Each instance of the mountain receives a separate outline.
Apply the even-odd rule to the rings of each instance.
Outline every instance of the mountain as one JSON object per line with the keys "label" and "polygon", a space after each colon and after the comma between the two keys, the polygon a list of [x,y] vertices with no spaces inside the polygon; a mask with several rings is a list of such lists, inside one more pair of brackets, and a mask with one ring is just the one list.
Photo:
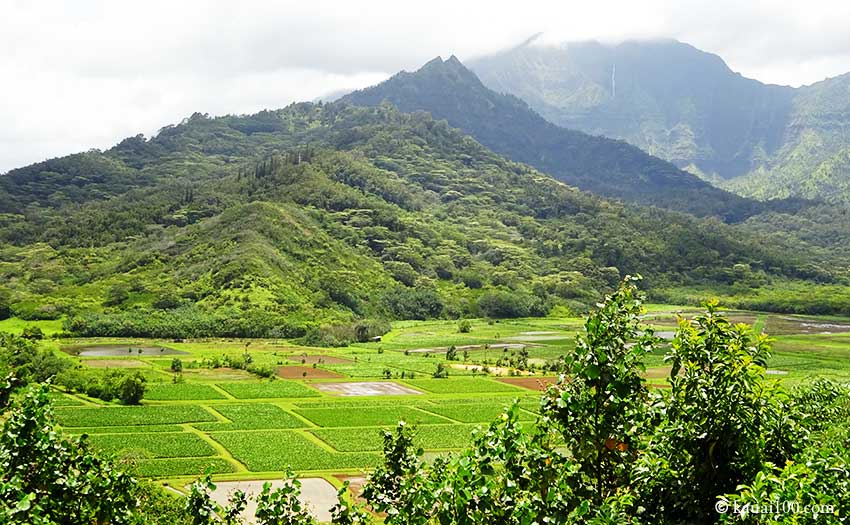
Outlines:
{"label": "mountain", "polygon": [[819,288],[812,280],[841,282],[806,250],[795,251],[768,236],[723,223],[659,209],[628,206],[576,190],[532,168],[500,157],[469,137],[424,113],[406,114],[386,104],[375,107],[305,103],[247,116],[209,117],[198,113],[152,138],[130,137],[111,149],[51,160],[2,176],[5,207],[0,224],[0,310],[24,319],[66,319],[66,329],[78,335],[176,337],[209,335],[289,337],[311,335],[323,325],[353,323],[360,319],[543,315],[555,307],[583,310],[627,273],[642,273],[650,291],[680,286],[735,287],[740,290],[779,289],[791,281],[810,290]]}
{"label": "mountain", "polygon": [[728,221],[738,221],[761,211],[764,206],[713,186],[697,177],[622,141],[613,140],[559,127],[547,121],[517,97],[497,93],[489,89],[453,55],[445,61],[438,57],[413,73],[401,72],[381,84],[343,96],[340,101],[353,104],[374,106],[386,101],[406,112],[425,110],[438,119],[445,119],[450,125],[461,129],[492,150],[516,161],[531,165],[571,185],[604,196],[686,212],[699,216],[719,216]]}
{"label": "mountain", "polygon": [[763,199],[794,197],[848,202],[850,174],[842,160],[850,143],[850,74],[799,88],[763,84],[732,71],[720,57],[673,40],[631,41],[610,45],[593,42],[582,42],[553,46],[541,45],[532,39],[517,47],[469,62],[470,67],[492,90],[516,95],[554,124],[620,139],[742,194]]}

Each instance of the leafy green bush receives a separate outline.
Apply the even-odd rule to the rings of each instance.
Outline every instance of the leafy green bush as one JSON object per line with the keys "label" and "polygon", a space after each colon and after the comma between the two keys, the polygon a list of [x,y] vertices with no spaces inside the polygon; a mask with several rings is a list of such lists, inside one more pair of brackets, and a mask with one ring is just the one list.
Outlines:
{"label": "leafy green bush", "polygon": [[107,461],[93,453],[85,437],[67,438],[56,432],[46,386],[30,388],[4,422],[0,445],[0,522],[9,523],[128,523],[138,511],[136,481],[126,474],[117,470]]}
{"label": "leafy green bush", "polygon": [[72,364],[70,360],[59,356],[48,350],[41,349],[29,339],[2,332],[0,332],[0,372],[5,368],[13,370],[17,382],[23,385],[32,382],[43,382],[48,380],[68,369]]}
{"label": "leafy green bush", "polygon": [[44,338],[44,334],[40,328],[36,326],[26,326],[23,330],[20,337],[31,340],[40,340]]}
{"label": "leafy green bush", "polygon": [[477,303],[479,311],[482,316],[496,318],[511,318],[537,316],[542,316],[546,315],[547,309],[543,303],[536,297],[522,292],[497,290],[485,293],[480,296]]}
{"label": "leafy green bush", "polygon": [[147,380],[139,371],[110,370],[101,375],[94,371],[87,371],[81,368],[65,370],[56,376],[56,383],[62,386],[69,392],[83,392],[87,395],[107,402],[117,398],[122,404],[131,405],[139,404],[145,394],[147,387]]}
{"label": "leafy green bush", "polygon": [[309,346],[332,347],[346,346],[355,342],[366,342],[389,331],[391,327],[389,322],[382,320],[375,320],[363,319],[352,323],[325,325],[309,329],[307,333],[302,340],[304,344]]}
{"label": "leafy green bush", "polygon": [[396,287],[383,295],[381,302],[383,306],[393,319],[428,319],[441,317],[445,307],[443,300],[437,292],[431,289]]}

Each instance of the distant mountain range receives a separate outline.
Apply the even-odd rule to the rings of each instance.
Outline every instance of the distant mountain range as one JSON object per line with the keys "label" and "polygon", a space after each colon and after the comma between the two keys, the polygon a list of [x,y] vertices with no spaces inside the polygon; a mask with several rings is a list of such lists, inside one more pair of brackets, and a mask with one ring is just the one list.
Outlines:
{"label": "distant mountain range", "polygon": [[631,41],[613,45],[588,42],[551,46],[539,45],[532,39],[519,46],[497,54],[471,61],[468,65],[490,89],[520,97],[545,118],[561,126],[623,140],[742,195],[770,199],[792,196],[850,202],[850,75],[844,75],[799,88],[763,84],[733,72],[720,57],[673,40]]}

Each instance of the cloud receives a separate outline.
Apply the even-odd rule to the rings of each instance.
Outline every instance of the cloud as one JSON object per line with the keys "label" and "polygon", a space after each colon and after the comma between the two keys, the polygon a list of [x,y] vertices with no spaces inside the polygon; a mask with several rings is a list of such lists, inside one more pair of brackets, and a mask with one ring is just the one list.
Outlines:
{"label": "cloud", "polygon": [[97,147],[105,149],[124,137],[141,132],[149,134],[196,111],[214,114],[243,113],[282,106],[338,90],[365,87],[401,69],[414,69],[434,56],[456,54],[463,60],[513,45],[542,30],[551,41],[673,37],[720,55],[736,70],[764,81],[793,84],[809,83],[850,69],[850,39],[843,25],[850,17],[850,3],[820,0],[798,3],[758,0],[748,2],[669,0],[579,2],[575,0],[511,2],[436,0],[430,2],[366,1],[202,1],[198,0],[130,2],[79,0],[72,2],[31,2],[27,0],[0,0],[0,172],[49,157]]}

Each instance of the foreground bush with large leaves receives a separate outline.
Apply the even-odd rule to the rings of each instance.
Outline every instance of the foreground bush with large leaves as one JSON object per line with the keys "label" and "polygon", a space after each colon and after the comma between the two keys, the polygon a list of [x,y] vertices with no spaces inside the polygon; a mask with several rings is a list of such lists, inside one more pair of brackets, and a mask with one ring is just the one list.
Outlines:
{"label": "foreground bush with large leaves", "polygon": [[[15,407],[7,413],[0,438],[0,523],[31,524],[36,525],[60,523],[85,524],[180,523],[183,517],[159,488],[145,482],[140,482],[119,469],[108,460],[93,452],[84,437],[66,437],[56,430],[46,385],[30,387]],[[0,390],[10,390],[14,382],[0,383]]]}
{"label": "foreground bush with large leaves", "polygon": [[[542,394],[539,419],[531,427],[522,427],[516,403],[486,428],[476,431],[471,448],[427,462],[413,445],[414,429],[403,422],[384,436],[384,462],[370,476],[362,495],[375,515],[368,514],[341,488],[339,504],[333,509],[334,523],[350,524],[382,520],[391,525],[570,524],[850,523],[850,393],[846,386],[822,379],[788,392],[766,379],[765,363],[769,357],[769,341],[745,325],[731,325],[712,303],[692,321],[683,320],[669,348],[641,327],[642,299],[633,279],[628,279],[591,313],[559,383]],[[196,483],[185,503],[135,486],[133,479],[90,451],[84,440],[63,438],[54,428],[45,387],[31,389],[7,415],[0,444],[0,495],[3,505],[0,523],[239,523],[246,496],[238,493],[226,508],[212,503],[209,478]],[[258,523],[313,523],[298,501],[299,484],[292,479],[275,492],[268,488],[259,497]],[[671,366],[668,389],[649,390],[642,379],[643,359],[648,352],[664,353]]]}
{"label": "foreground bush with large leaves", "polygon": [[[847,387],[823,380],[788,394],[766,378],[765,363],[769,356],[768,339],[744,325],[732,325],[709,303],[705,314],[690,321],[682,320],[665,358],[671,365],[670,388],[650,393],[641,378],[643,355],[662,350],[662,342],[640,329],[641,297],[629,278],[591,314],[561,381],[542,396],[540,417],[533,428],[520,428],[515,406],[477,436],[471,449],[427,465],[412,447],[411,431],[404,424],[385,436],[385,464],[374,473],[363,494],[376,510],[386,513],[387,524],[588,523],[706,524],[724,522],[773,523],[847,523],[850,497],[848,424],[850,397]],[[788,511],[771,515],[751,512],[779,502]],[[818,514],[802,512],[806,506],[818,505]]]}

